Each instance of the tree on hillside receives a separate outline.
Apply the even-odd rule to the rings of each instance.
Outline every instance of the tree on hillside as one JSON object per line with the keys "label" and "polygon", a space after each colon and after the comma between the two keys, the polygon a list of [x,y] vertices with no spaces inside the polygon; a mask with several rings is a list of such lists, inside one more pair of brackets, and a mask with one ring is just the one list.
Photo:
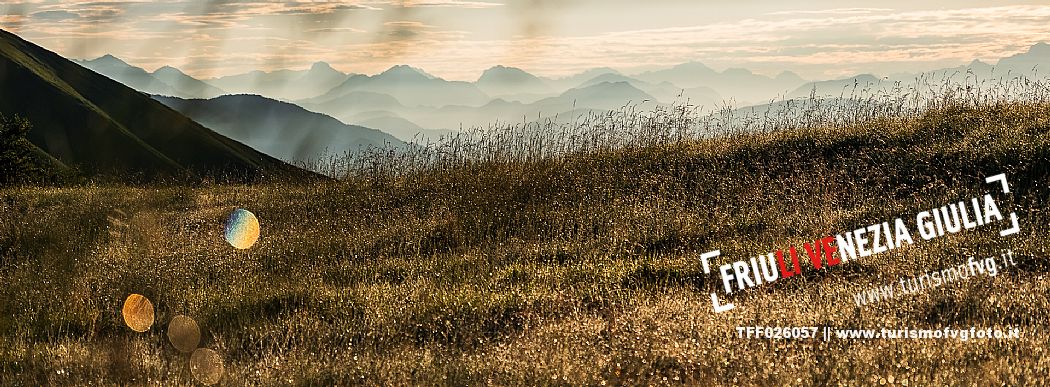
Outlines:
{"label": "tree on hillside", "polygon": [[32,182],[40,179],[43,175],[43,171],[34,160],[33,147],[26,137],[31,127],[30,122],[26,119],[18,116],[10,117],[0,114],[0,186],[6,186],[16,184]]}

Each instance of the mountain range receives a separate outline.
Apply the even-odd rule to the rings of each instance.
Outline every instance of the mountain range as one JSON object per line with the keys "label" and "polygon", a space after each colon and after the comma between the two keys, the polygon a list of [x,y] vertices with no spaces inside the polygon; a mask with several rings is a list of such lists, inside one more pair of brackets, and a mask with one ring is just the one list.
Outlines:
{"label": "mountain range", "polygon": [[652,83],[664,83],[687,89],[702,87],[706,87],[717,91],[727,98],[733,99],[738,103],[747,104],[762,103],[779,95],[783,95],[805,83],[805,80],[793,72],[785,71],[774,77],[755,74],[748,70],[739,68],[732,68],[719,72],[701,63],[695,62],[689,62],[666,69],[641,73],[636,75],[637,79]]}
{"label": "mountain range", "polygon": [[773,77],[734,68],[718,71],[696,62],[630,75],[608,68],[596,68],[562,78],[543,78],[514,67],[496,66],[485,71],[473,82],[446,80],[411,66],[398,65],[374,75],[344,73],[321,61],[304,70],[258,71],[210,79],[197,79],[169,65],[150,72],[108,54],[92,60],[68,60],[4,31],[0,37],[0,76],[6,87],[0,99],[0,113],[25,115],[36,125],[29,138],[39,153],[58,165],[94,170],[173,174],[212,174],[218,171],[241,171],[248,175],[298,171],[286,163],[313,160],[371,146],[408,146],[456,133],[464,127],[483,127],[499,122],[527,122],[550,118],[566,118],[618,109],[628,105],[661,106],[683,101],[712,110],[731,104],[765,106],[771,99],[803,97],[813,94],[832,97],[919,80],[927,82],[964,77],[993,82],[999,77],[1038,76],[1039,65],[1050,63],[1050,45],[1040,42],[1025,52],[1003,58],[995,65],[975,60],[965,65],[912,74],[894,74],[882,77],[867,73],[840,79],[807,81],[787,70]]}
{"label": "mountain range", "polygon": [[976,60],[961,66],[939,69],[916,73],[901,73],[881,77],[871,74],[863,74],[840,79],[808,82],[788,94],[789,98],[803,97],[813,94],[820,96],[846,97],[862,89],[888,89],[899,83],[902,87],[910,87],[924,83],[938,87],[947,80],[955,82],[964,82],[969,78],[969,83],[994,82],[1020,76],[1029,78],[1044,77],[1049,71],[1041,71],[1040,65],[1046,66],[1050,65],[1050,43],[1037,43],[1024,52],[1000,59],[995,65]]}
{"label": "mountain range", "polygon": [[557,95],[543,98],[531,103],[494,99],[480,106],[451,104],[437,108],[428,106],[408,106],[385,94],[370,92],[351,92],[334,100],[314,99],[298,101],[300,105],[308,109],[330,115],[343,121],[363,123],[366,119],[380,117],[414,124],[419,122],[428,123],[426,129],[432,131],[438,128],[446,131],[469,127],[483,127],[496,122],[519,122],[532,120],[539,116],[551,116],[579,109],[614,110],[629,104],[649,103],[654,104],[659,103],[656,98],[627,82],[603,82],[567,90]]}
{"label": "mountain range", "polygon": [[[327,62],[316,62],[308,70],[279,70],[271,72],[253,71],[248,73],[203,80],[207,83],[224,90],[230,94],[257,94],[280,100],[290,101],[318,96],[349,79],[352,74],[347,74],[334,69]],[[209,98],[214,96],[181,96],[188,98]]]}
{"label": "mountain range", "polygon": [[971,74],[985,79],[1004,74],[1035,75],[1040,63],[1050,63],[1050,45],[1041,43],[1031,47],[1027,52],[1004,58],[995,66],[978,61],[962,66],[912,74],[896,74],[885,77],[865,74],[840,79],[807,81],[789,70],[771,77],[740,68],[731,68],[719,71],[698,62],[690,62],[663,69],[628,75],[610,68],[596,68],[562,78],[544,78],[510,66],[495,66],[486,70],[474,82],[448,81],[411,66],[397,65],[375,75],[347,74],[334,69],[326,63],[319,61],[306,70],[259,71],[198,81],[172,68],[161,68],[151,74],[108,55],[83,64],[146,93],[194,99],[212,98],[220,93],[255,94],[296,104],[309,110],[331,116],[347,124],[375,128],[391,134],[403,141],[437,138],[465,127],[485,126],[495,122],[517,122],[533,118],[571,115],[575,112],[611,110],[630,103],[664,104],[686,102],[710,111],[726,106],[764,105],[775,99],[807,97],[811,94],[836,97],[860,90],[892,86],[894,82],[906,83],[919,78],[935,79],[946,75]]}
{"label": "mountain range", "polygon": [[151,73],[141,68],[133,66],[109,54],[90,60],[74,60],[74,62],[95,72],[110,78],[142,92],[150,94],[185,97],[190,98],[209,98],[225,94],[225,91],[209,84],[191,77],[173,67],[168,66],[162,67]]}
{"label": "mountain range", "polygon": [[[33,126],[27,137],[37,152],[51,162],[54,168],[75,168],[86,174],[111,174],[115,176],[153,178],[165,176],[209,176],[242,179],[254,179],[265,175],[292,174],[307,176],[305,172],[206,128],[138,91],[90,70],[6,31],[0,30],[0,82],[4,86],[0,92],[0,111],[9,116],[19,115],[29,120]],[[164,87],[147,82],[148,87]]]}
{"label": "mountain range", "polygon": [[494,97],[503,97],[526,94],[540,95],[554,93],[556,88],[543,79],[517,68],[498,65],[484,71],[475,83],[480,90]]}
{"label": "mountain range", "polygon": [[458,105],[481,106],[492,99],[472,83],[460,81],[448,81],[428,74],[419,69],[404,65],[397,65],[375,76],[353,75],[324,94],[311,99],[311,101],[322,103],[338,99],[354,92],[367,92],[387,95],[411,107],[438,107],[448,105]]}

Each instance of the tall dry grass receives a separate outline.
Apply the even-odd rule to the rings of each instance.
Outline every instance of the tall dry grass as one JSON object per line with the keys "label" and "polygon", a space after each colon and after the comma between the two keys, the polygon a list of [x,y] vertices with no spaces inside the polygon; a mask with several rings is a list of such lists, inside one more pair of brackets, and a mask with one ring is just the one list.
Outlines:
{"label": "tall dry grass", "polygon": [[[778,105],[749,121],[730,109],[707,113],[685,104],[644,111],[630,109],[557,121],[495,126],[399,153],[376,149],[331,164],[343,181],[141,186],[98,184],[67,188],[12,187],[0,193],[0,373],[3,384],[192,384],[185,358],[165,341],[165,323],[177,313],[195,317],[204,332],[203,345],[217,350],[226,362],[225,385],[456,384],[684,384],[697,385],[1040,384],[1050,372],[1045,336],[1050,306],[1046,196],[1050,193],[1050,112],[1043,81],[1004,82],[1009,93],[949,85],[914,103],[912,95],[825,97]],[[707,294],[721,285],[702,273],[698,253],[717,248],[727,257],[744,257],[939,205],[984,191],[984,176],[1007,172],[1015,195],[1008,205],[1021,215],[1022,233],[1004,240],[989,230],[962,234],[733,296],[741,306],[728,314],[713,314]],[[736,325],[870,327],[1021,326],[1025,337],[1014,341],[765,341],[734,338]],[[951,265],[967,254],[990,255],[1009,246],[1023,264],[1003,273],[864,308],[853,305],[853,292],[928,268]],[[236,251],[222,241],[222,221],[235,206],[251,209],[262,220],[262,240],[252,250]],[[128,293],[143,293],[157,305],[157,325],[144,335],[129,331],[119,318],[120,303]]]}

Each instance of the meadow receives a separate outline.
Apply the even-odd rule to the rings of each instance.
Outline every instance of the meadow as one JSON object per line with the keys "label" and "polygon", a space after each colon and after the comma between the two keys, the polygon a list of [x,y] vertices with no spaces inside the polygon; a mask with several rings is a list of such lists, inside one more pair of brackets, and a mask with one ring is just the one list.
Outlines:
{"label": "meadow", "polygon": [[[329,161],[333,180],[302,182],[275,180],[246,184],[216,182],[136,184],[85,182],[67,186],[18,186],[0,190],[0,383],[7,385],[78,384],[194,384],[187,357],[166,341],[167,322],[177,314],[193,316],[203,332],[202,346],[216,350],[225,362],[221,385],[467,385],[654,384],[725,385],[1035,385],[1050,377],[1050,281],[1048,196],[1050,192],[1050,106],[1044,83],[1025,86],[1027,101],[961,89],[918,99],[913,92],[822,100],[770,110],[750,119],[721,110],[705,116],[686,104],[643,113],[629,108],[602,116],[572,117],[569,124],[515,124],[480,130],[405,153],[377,151]],[[715,249],[736,260],[988,192],[984,177],[1006,172],[1013,195],[1008,208],[1019,213],[1021,233],[1002,239],[993,229],[966,232],[732,295],[737,309],[714,314],[709,294],[722,286],[720,279],[703,273],[698,254]],[[1015,340],[753,340],[736,338],[736,326],[879,327],[1022,327],[1023,336]],[[1021,264],[1002,272],[863,307],[854,304],[854,292],[926,270],[956,264],[969,255],[991,255],[1011,247]],[[223,222],[234,208],[250,209],[260,220],[263,235],[253,248],[238,251],[223,241]],[[156,324],[143,334],[127,328],[119,312],[130,293],[144,294],[156,305]]]}

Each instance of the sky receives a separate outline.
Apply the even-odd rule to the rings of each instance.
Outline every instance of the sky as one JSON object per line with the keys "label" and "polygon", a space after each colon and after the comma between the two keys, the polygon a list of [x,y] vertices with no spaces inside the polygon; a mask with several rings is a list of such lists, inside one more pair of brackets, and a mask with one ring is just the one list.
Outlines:
{"label": "sky", "polygon": [[771,76],[788,69],[808,79],[825,79],[865,73],[887,75],[956,66],[978,59],[990,62],[1023,51],[1036,42],[1050,42],[1050,2],[953,0],[945,1],[833,1],[575,0],[498,0],[198,1],[176,0],[161,1],[121,0],[99,1],[7,0],[0,7],[0,27],[69,58],[91,59],[109,53],[150,71],[169,64],[201,79],[256,70],[303,69],[321,60],[344,72],[373,74],[397,64],[408,64],[449,80],[475,80],[483,70],[495,65],[515,66],[541,76],[559,77],[596,67],[610,67],[629,73],[668,67],[695,60],[716,69],[745,68]]}

